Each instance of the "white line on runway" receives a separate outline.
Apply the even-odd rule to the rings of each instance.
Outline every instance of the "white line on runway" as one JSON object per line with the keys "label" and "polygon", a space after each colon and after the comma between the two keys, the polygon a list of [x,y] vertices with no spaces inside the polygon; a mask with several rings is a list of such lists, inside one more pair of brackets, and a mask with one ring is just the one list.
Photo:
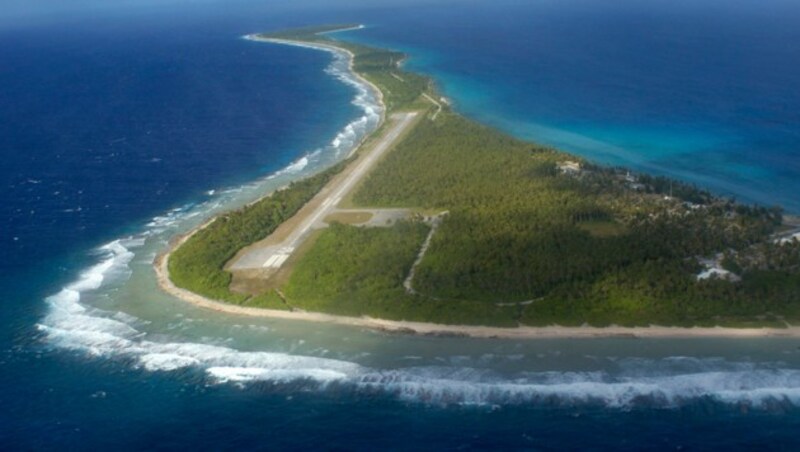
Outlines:
{"label": "white line on runway", "polygon": [[325,215],[339,203],[346,193],[360,180],[382,155],[391,147],[401,134],[410,124],[417,112],[404,113],[390,131],[339,185],[301,225],[294,230],[284,242],[285,246],[264,262],[263,267],[278,268],[286,261],[291,253],[305,237],[307,232]]}

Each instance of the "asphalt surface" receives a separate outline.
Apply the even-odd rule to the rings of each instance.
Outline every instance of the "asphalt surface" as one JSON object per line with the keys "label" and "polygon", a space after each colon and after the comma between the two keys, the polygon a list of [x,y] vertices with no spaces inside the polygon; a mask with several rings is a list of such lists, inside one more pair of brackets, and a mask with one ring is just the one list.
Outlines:
{"label": "asphalt surface", "polygon": [[337,205],[372,168],[389,149],[395,144],[402,134],[412,123],[418,112],[397,113],[391,117],[394,122],[380,140],[346,177],[327,189],[327,195],[318,194],[325,197],[315,210],[308,214],[281,244],[254,248],[242,255],[229,266],[230,270],[239,270],[259,268],[271,269],[277,269],[281,267],[295,250],[307,239],[311,231],[324,225],[323,220],[336,209]]}

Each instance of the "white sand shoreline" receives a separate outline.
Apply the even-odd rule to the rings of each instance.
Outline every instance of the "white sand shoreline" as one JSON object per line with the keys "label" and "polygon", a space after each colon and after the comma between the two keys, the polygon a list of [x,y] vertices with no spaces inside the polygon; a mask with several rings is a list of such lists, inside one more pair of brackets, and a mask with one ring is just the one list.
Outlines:
{"label": "white sand shoreline", "polygon": [[776,328],[754,328],[696,327],[691,328],[658,326],[640,327],[622,327],[618,326],[600,327],[581,326],[577,327],[567,327],[555,325],[544,327],[495,327],[460,325],[447,325],[431,323],[387,320],[368,317],[351,317],[303,311],[285,311],[238,306],[210,299],[176,286],[169,280],[168,263],[169,254],[198,230],[184,236],[172,245],[168,251],[157,258],[154,264],[160,288],[169,294],[198,307],[228,314],[253,317],[281,319],[334,324],[373,329],[396,333],[441,336],[460,336],[476,338],[518,339],[555,338],[723,338],[800,337],[800,327]]}
{"label": "white sand shoreline", "polygon": [[[353,66],[354,64],[355,56],[350,50],[332,45],[321,43],[313,43],[283,39],[262,37],[258,34],[248,34],[243,37],[248,40],[287,45],[298,47],[308,48],[325,51],[346,56],[348,61],[348,72],[361,83],[370,88],[375,95],[378,102],[381,107],[381,118],[378,128],[385,122],[386,107],[383,98],[383,93],[378,87],[355,71]],[[344,31],[361,28],[362,26],[333,31]],[[355,150],[360,146],[356,146]]]}
{"label": "white sand shoreline", "polygon": [[[600,327],[581,326],[577,327],[552,326],[542,327],[494,327],[459,325],[447,325],[430,323],[386,320],[367,317],[350,317],[302,311],[286,311],[238,306],[210,299],[176,286],[169,279],[168,262],[171,253],[195,233],[212,222],[214,218],[175,240],[166,251],[155,259],[154,266],[159,287],[168,294],[198,307],[233,315],[327,323],[380,330],[398,333],[445,336],[460,336],[478,338],[526,339],[549,338],[588,338],[611,337],[642,338],[745,338],[768,337],[800,337],[800,327],[774,328],[681,327],[650,326],[646,327],[622,327],[618,326]],[[256,35],[247,35],[245,39],[311,48],[347,54],[349,60],[348,67],[351,74],[376,92],[378,101],[382,107],[380,125],[384,122],[386,109],[381,91],[374,85],[353,70],[354,55],[348,50],[332,45],[260,37]]]}

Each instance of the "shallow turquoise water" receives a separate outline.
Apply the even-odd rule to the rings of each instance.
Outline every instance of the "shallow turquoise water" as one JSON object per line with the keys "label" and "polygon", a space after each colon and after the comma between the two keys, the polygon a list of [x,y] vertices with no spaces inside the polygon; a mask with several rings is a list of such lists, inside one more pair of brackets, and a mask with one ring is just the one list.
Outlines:
{"label": "shallow turquoise water", "polygon": [[784,206],[791,212],[800,212],[800,93],[800,43],[800,9],[795,2],[769,1],[639,2],[622,0],[603,2],[574,0],[563,2],[493,2],[453,13],[449,7],[429,8],[420,16],[411,11],[373,20],[369,29],[348,34],[348,38],[402,49],[413,55],[407,67],[433,75],[444,93],[453,99],[458,111],[524,138],[549,144],[604,163],[670,175],[745,201]]}
{"label": "shallow turquoise water", "polygon": [[[242,41],[242,33],[310,23],[362,21],[373,26],[359,38],[409,49],[411,66],[434,74],[461,111],[511,131],[606,159],[729,185],[738,192],[790,201],[797,174],[791,135],[797,111],[785,86],[748,74],[765,96],[736,100],[753,108],[743,119],[764,118],[762,133],[721,120],[725,109],[684,108],[679,83],[662,95],[643,84],[632,98],[650,99],[645,107],[605,101],[619,86],[580,93],[581,80],[563,76],[576,67],[556,64],[560,58],[591,68],[606,60],[616,81],[624,62],[581,53],[580,35],[563,42],[553,37],[598,23],[652,25],[637,7],[621,3],[599,23],[593,1],[461,7],[343,5],[209,2],[190,10],[172,5],[102,9],[85,5],[69,14],[0,21],[4,47],[0,48],[1,179],[3,183],[0,290],[0,449],[131,449],[324,448],[365,449],[486,448],[743,449],[758,446],[796,448],[800,413],[800,350],[793,339],[693,340],[478,340],[401,336],[338,326],[224,316],[196,309],[157,291],[151,263],[170,238],[217,212],[246,202],[340,157],[347,147],[331,146],[344,127],[361,119],[371,99],[342,79],[341,65],[324,53]],[[795,80],[794,65],[770,66],[778,80]],[[783,116],[764,106],[765,100],[784,99]],[[691,99],[716,106],[712,93],[701,92]],[[793,36],[778,23],[765,34]],[[48,34],[55,25],[71,31],[68,37]],[[704,31],[685,28],[670,40]],[[714,54],[724,43],[711,43],[705,50]],[[684,24],[698,12],[671,19]],[[604,108],[586,110],[585,98]],[[793,40],[775,51],[791,53]],[[766,19],[755,15],[752,27]]]}

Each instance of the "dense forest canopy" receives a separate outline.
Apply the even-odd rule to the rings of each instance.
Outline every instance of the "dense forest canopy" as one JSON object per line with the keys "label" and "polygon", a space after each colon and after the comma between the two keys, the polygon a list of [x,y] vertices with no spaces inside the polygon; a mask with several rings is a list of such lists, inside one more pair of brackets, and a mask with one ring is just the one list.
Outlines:
{"label": "dense forest canopy", "polygon": [[[335,224],[323,231],[297,263],[282,291],[251,294],[233,293],[224,265],[239,249],[268,235],[317,192],[341,166],[301,182],[258,203],[220,218],[177,249],[169,263],[175,284],[210,297],[236,303],[350,315],[447,323],[504,325],[590,324],[595,325],[780,325],[800,319],[800,243],[796,240],[778,240],[772,235],[782,227],[782,210],[737,204],[667,178],[633,174],[624,169],[597,166],[569,154],[516,139],[454,113],[445,106],[433,116],[431,100],[438,97],[428,78],[401,70],[403,54],[335,41],[316,33],[334,28],[316,28],[267,36],[337,44],[355,53],[354,69],[381,89],[389,111],[416,109],[430,113],[368,176],[350,198],[356,208],[407,208],[420,214],[389,227],[371,228]],[[436,228],[421,220],[433,212],[445,212]]]}

